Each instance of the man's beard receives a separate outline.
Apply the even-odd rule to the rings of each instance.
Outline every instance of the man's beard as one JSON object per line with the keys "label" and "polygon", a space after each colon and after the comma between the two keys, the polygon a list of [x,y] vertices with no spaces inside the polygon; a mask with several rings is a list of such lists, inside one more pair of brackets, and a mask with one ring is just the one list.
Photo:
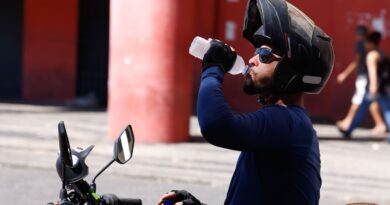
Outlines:
{"label": "man's beard", "polygon": [[244,92],[249,95],[260,95],[267,89],[264,86],[260,85],[256,85],[253,80],[249,77],[247,77],[244,82],[243,89]]}

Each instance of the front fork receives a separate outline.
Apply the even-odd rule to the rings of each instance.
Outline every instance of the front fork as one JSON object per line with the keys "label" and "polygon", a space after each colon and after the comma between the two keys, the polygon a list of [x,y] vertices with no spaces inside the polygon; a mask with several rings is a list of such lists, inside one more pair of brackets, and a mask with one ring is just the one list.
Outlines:
{"label": "front fork", "polygon": [[96,188],[93,186],[89,185],[86,181],[82,180],[79,181],[71,185],[71,189],[72,187],[80,197],[81,200],[84,201],[83,205],[99,205],[101,200],[101,196],[99,196],[96,192]]}
{"label": "front fork", "polygon": [[67,186],[67,190],[70,190],[68,194],[67,195],[68,197],[67,202],[59,202],[49,203],[46,205],[66,205],[70,203],[68,202],[72,202],[69,204],[82,205],[100,205],[101,200],[101,196],[96,193],[96,189],[94,186],[90,186],[86,181],[82,180],[79,181],[71,184]]}

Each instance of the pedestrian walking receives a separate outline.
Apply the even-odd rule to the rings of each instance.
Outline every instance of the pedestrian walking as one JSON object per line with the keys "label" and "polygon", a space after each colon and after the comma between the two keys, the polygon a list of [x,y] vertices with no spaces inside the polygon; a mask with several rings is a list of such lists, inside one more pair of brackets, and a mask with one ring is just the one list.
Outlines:
{"label": "pedestrian walking", "polygon": [[[343,134],[344,137],[349,138],[354,130],[361,122],[367,111],[370,104],[375,101],[378,101],[385,119],[387,126],[390,127],[390,61],[383,51],[379,50],[379,44],[381,39],[381,35],[378,31],[374,31],[368,35],[365,43],[365,47],[367,51],[366,61],[368,73],[368,85],[366,88],[366,93],[348,129],[344,130],[340,130]],[[386,138],[389,140],[390,138]]]}
{"label": "pedestrian walking", "polygon": [[[337,76],[337,82],[341,84],[356,70],[357,76],[355,82],[355,92],[351,100],[351,105],[347,114],[344,119],[337,122],[336,124],[339,129],[344,130],[348,129],[355,115],[357,110],[365,95],[368,82],[368,78],[366,62],[366,50],[364,46],[364,42],[366,39],[368,31],[366,27],[362,25],[357,26],[355,32],[357,41],[355,47],[355,53],[353,61],[346,67],[346,69]],[[371,134],[381,134],[385,132],[387,128],[383,119],[380,113],[378,102],[374,102],[370,105],[369,110],[375,125],[371,130]]]}

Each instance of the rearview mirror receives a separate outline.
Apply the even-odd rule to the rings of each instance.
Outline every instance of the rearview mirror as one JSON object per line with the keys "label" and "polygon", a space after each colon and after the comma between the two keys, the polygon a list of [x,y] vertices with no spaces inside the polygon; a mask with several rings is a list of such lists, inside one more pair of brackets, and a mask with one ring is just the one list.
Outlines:
{"label": "rearview mirror", "polygon": [[134,135],[132,130],[131,125],[128,125],[119,136],[116,140],[114,146],[114,160],[121,164],[123,164],[130,160],[132,156],[134,144]]}

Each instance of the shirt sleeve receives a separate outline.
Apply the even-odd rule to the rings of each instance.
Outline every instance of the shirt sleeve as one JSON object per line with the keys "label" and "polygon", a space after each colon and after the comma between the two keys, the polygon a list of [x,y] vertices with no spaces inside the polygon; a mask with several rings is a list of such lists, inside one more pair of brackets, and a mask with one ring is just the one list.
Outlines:
{"label": "shirt sleeve", "polygon": [[197,104],[197,113],[200,126],[203,137],[210,143],[220,147],[236,150],[245,151],[255,151],[263,147],[271,147],[278,148],[288,146],[291,142],[289,138],[292,123],[287,110],[280,106],[272,106],[258,110],[259,111],[248,113],[235,113],[228,105],[223,95],[222,88],[222,83],[224,79],[224,73],[217,67],[211,67],[202,73],[202,77],[199,92]]}
{"label": "shirt sleeve", "polygon": [[364,43],[362,42],[358,42],[357,44],[356,42],[355,49],[355,54],[357,55],[361,55],[362,57],[365,53]]}

